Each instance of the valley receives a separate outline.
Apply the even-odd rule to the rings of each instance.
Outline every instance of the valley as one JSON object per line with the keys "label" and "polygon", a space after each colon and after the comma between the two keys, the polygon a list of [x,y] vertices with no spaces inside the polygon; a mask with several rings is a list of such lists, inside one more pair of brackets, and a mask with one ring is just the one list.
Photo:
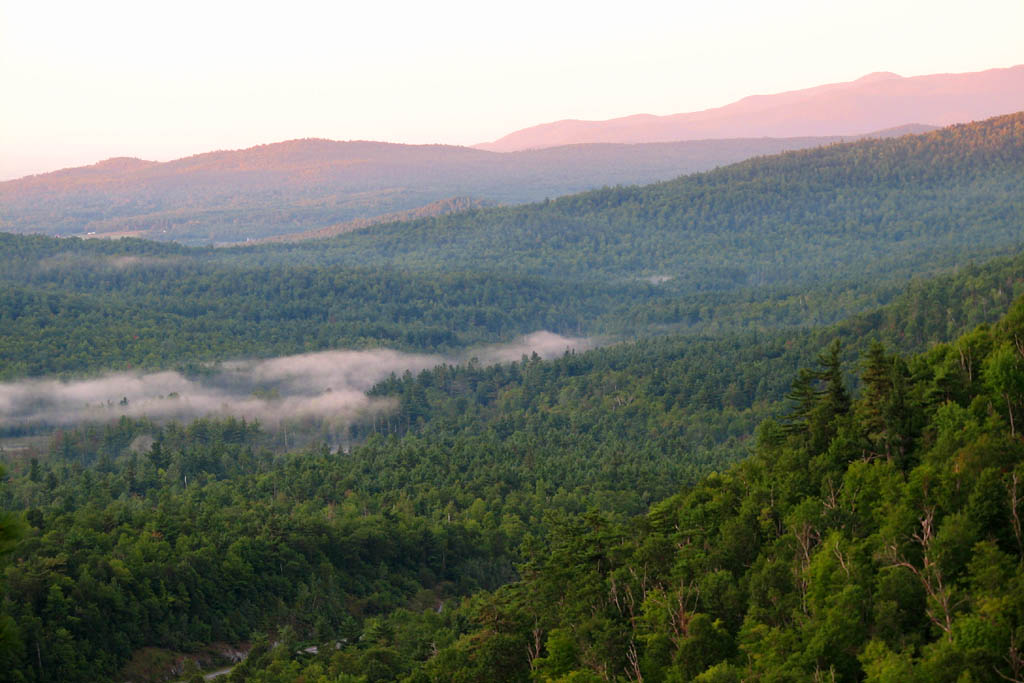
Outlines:
{"label": "valley", "polygon": [[[123,160],[0,184],[0,455],[5,473],[0,486],[0,681],[198,680],[200,662],[229,681],[465,681],[1016,680],[1024,670],[1017,649],[1024,624],[1021,417],[1024,413],[1024,113],[933,129],[841,140],[765,139],[642,145],[584,145],[518,153],[515,172],[488,165],[500,153],[464,148],[307,140],[161,163]],[[110,240],[55,236],[80,231],[113,232],[130,227],[141,235]],[[248,653],[228,673],[218,651]]]}

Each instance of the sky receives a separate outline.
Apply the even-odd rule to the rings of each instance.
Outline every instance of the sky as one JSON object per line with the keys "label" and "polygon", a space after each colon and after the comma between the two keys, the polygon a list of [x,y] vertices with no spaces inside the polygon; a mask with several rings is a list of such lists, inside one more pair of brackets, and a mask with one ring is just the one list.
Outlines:
{"label": "sky", "polygon": [[724,105],[742,97],[852,80],[875,71],[892,71],[904,76],[975,71],[1024,64],[1024,0],[928,0],[864,0],[854,3],[789,0],[599,3],[520,0],[506,3],[455,0],[351,2],[178,0],[162,4],[129,0],[0,0],[0,180],[123,156],[162,161],[217,149],[235,149],[296,138],[366,139],[408,143],[472,144],[489,141],[526,126],[569,118],[600,120],[637,113],[670,114]]}

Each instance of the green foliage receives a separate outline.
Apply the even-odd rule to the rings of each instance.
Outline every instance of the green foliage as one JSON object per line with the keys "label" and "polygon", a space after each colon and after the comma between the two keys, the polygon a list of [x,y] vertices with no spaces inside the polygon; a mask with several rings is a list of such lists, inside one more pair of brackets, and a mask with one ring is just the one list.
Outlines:
{"label": "green foliage", "polygon": [[[3,625],[8,653],[0,678],[20,681],[117,679],[140,647],[185,651],[217,641],[253,645],[232,681],[736,680],[1020,680],[1024,634],[1024,449],[1016,430],[1024,401],[1024,298],[996,320],[1022,288],[1020,256],[969,267],[906,287],[854,279],[958,262],[962,244],[994,248],[1019,228],[1019,115],[912,139],[842,146],[747,164],[653,188],[608,190],[531,207],[401,225],[320,245],[217,252],[135,242],[89,243],[1,237],[4,250],[3,376],[142,366],[375,343],[442,350],[516,334],[537,325],[577,334],[612,325],[613,312],[627,315],[617,331],[681,329],[699,334],[656,337],[545,361],[535,356],[488,368],[474,362],[388,378],[370,393],[396,402],[396,412],[352,427],[350,453],[319,446],[282,456],[259,425],[232,419],[161,425],[142,419],[61,430],[36,460],[12,457],[0,504],[27,524],[4,572]],[[810,295],[793,289],[825,270],[854,284],[844,300],[826,301],[841,285],[834,278]],[[446,249],[458,249],[503,273],[452,272]],[[665,268],[677,279],[657,286],[634,281]],[[374,268],[384,257],[424,269],[407,272]],[[874,309],[822,328],[845,311]],[[757,296],[746,287],[763,282],[778,285]],[[879,252],[905,254],[864,267]],[[751,277],[752,252],[764,267]],[[763,261],[781,243],[777,264]]]}
{"label": "green foliage", "polygon": [[93,246],[118,243],[62,241],[0,235],[3,287],[0,299],[0,378],[115,369],[189,367],[205,361],[386,345],[400,349],[447,351],[485,342],[503,341],[541,328],[573,335],[589,320],[618,307],[635,295],[643,299],[655,296],[654,287],[637,285],[606,286],[583,294],[571,287],[541,278],[461,273],[405,273],[394,270],[296,266],[236,266],[220,264],[200,250],[183,254],[126,240],[124,254]]}
{"label": "green foliage", "polygon": [[[502,208],[396,224],[348,234],[323,243],[290,246],[288,256],[349,265],[393,264],[422,269],[462,269],[467,261],[484,270],[509,271],[592,282],[643,277],[670,278],[665,284],[678,292],[708,291],[877,277],[894,271],[913,272],[962,261],[964,253],[1003,245],[1017,248],[1022,214],[1020,176],[1024,155],[1024,114],[1015,114],[925,134],[886,140],[868,140],[756,159],[702,174],[650,186],[610,188],[523,207]],[[270,260],[282,252],[265,251],[254,254]]]}
{"label": "green foliage", "polygon": [[[2,494],[5,508],[28,510],[31,527],[6,572],[7,611],[18,627],[11,667],[23,680],[92,680],[113,677],[134,650],[147,644],[181,650],[214,641],[242,642],[255,628],[277,634],[231,674],[236,680],[528,680],[587,680],[596,676],[664,681],[761,679],[932,680],[1017,676],[1014,653],[1024,618],[1020,501],[1024,494],[1024,450],[1010,430],[1003,393],[1018,380],[1019,366],[1006,352],[1022,334],[1022,299],[1003,320],[908,359],[868,345],[859,399],[850,399],[841,347],[834,342],[818,355],[802,346],[825,342],[813,334],[787,352],[784,339],[737,347],[725,364],[739,370],[746,362],[775,378],[816,357],[801,421],[763,423],[753,455],[713,476],[669,457],[683,437],[725,404],[701,412],[687,388],[669,389],[723,341],[659,340],[488,368],[446,366],[382,383],[375,391],[418,403],[403,436],[374,434],[346,455],[317,448],[284,457],[271,455],[259,426],[235,420],[203,420],[185,427],[130,420],[55,434],[48,457],[14,462],[14,475]],[[749,407],[786,391],[753,393]],[[141,434],[150,435],[148,452],[132,452]],[[720,386],[743,385],[737,375],[721,375]]]}
{"label": "green foliage", "polygon": [[[6,609],[0,609],[0,668],[11,670],[16,665],[18,651],[21,646],[19,629],[14,619],[8,614]],[[0,567],[1,569],[25,533],[24,523],[19,516],[0,508]],[[0,481],[4,480],[6,475],[5,470],[0,466]],[[4,582],[0,579],[0,596],[5,587]]]}
{"label": "green foliage", "polygon": [[[480,211],[378,227],[314,243],[269,245],[237,249],[187,248],[126,239],[117,242],[0,235],[0,377],[180,367],[230,358],[385,345],[406,350],[450,351],[543,329],[574,336],[599,334],[620,340],[675,330],[706,335],[830,324],[893,300],[911,277],[969,265],[971,260],[1020,248],[1022,151],[1021,114],[894,140],[872,140],[759,159],[658,185],[608,189],[527,206]],[[1001,273],[965,273],[956,281],[911,288],[915,302],[897,348],[920,347],[996,315],[1021,288],[1019,264],[1004,263]],[[968,299],[961,304],[948,294],[953,289]]]}
{"label": "green foliage", "polygon": [[[548,681],[579,672],[635,678],[634,667],[648,680],[997,680],[1020,677],[1019,634],[1024,631],[1024,554],[1020,526],[1024,446],[1009,430],[1009,415],[998,411],[1006,385],[1020,380],[1021,370],[1005,352],[1020,334],[1021,299],[1005,320],[915,358],[903,359],[874,346],[865,361],[865,391],[852,405],[824,389],[811,394],[816,405],[825,404],[836,427],[823,444],[807,439],[803,430],[771,431],[751,458],[653,507],[646,519],[614,522],[590,514],[566,519],[550,531],[544,550],[523,566],[520,582],[493,595],[508,617],[490,624],[487,633],[517,639],[524,654],[541,642],[531,663],[535,678]],[[981,380],[964,368],[953,378],[944,369],[968,345],[988,349],[972,359],[978,368],[1008,365],[1003,381]],[[877,451],[880,428],[906,427],[899,435],[904,453]],[[821,376],[835,376],[835,347],[821,356]],[[649,552],[648,548],[671,548],[668,563]],[[470,643],[485,632],[471,627],[461,642]],[[430,666],[452,661],[441,651]],[[946,391],[958,399],[937,401],[933,398]],[[900,402],[890,400],[896,389],[904,393]],[[526,605],[513,595],[535,596]]]}

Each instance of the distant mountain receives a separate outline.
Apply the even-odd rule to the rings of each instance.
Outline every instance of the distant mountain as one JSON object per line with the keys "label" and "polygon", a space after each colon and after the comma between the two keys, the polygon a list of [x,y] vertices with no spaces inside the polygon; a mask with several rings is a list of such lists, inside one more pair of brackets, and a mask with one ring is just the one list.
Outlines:
{"label": "distant mountain", "polygon": [[905,78],[889,72],[872,73],[853,82],[832,84],[778,94],[750,96],[725,106],[697,112],[662,116],[642,114],[602,121],[568,120],[538,125],[514,132],[494,142],[477,145],[476,149],[504,152],[586,143],[640,143],[738,137],[788,137],[798,135],[824,136],[863,133],[915,122],[935,126],[973,121],[1024,110],[1024,64],[1015,67],[960,74],[942,74]]}
{"label": "distant mountain", "polygon": [[976,254],[1020,247],[1024,210],[1024,116],[1023,112],[913,136],[866,140],[757,158],[719,169],[646,186],[608,188],[524,206],[494,208],[385,225],[341,235],[318,244],[292,245],[289,258],[337,265],[464,270],[468,267],[584,282],[649,281],[667,290],[694,292],[783,285],[805,287],[824,279],[849,281],[966,262]]}
{"label": "distant mountain", "polygon": [[[187,243],[238,242],[288,234],[308,233],[355,221],[380,221],[394,213],[413,211],[456,196],[493,203],[517,204],[608,186],[650,183],[763,155],[839,142],[839,137],[804,137],[800,138],[711,140],[645,145],[579,145],[502,155],[464,147],[436,145],[403,145],[378,142],[341,142],[318,139],[296,140],[233,151],[212,152],[164,163],[125,158],[0,183],[0,231],[57,235],[136,236]],[[920,129],[900,129],[877,134],[885,138]]]}

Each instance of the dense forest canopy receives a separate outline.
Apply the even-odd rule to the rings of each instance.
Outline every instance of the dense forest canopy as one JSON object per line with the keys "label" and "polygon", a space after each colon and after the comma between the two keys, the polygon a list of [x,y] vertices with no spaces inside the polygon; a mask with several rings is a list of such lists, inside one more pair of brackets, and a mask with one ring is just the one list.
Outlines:
{"label": "dense forest canopy", "polygon": [[[937,422],[960,410],[956,442],[941,451],[973,463],[992,500],[1006,500],[1016,444],[1009,417],[1017,417],[1021,301],[1005,320],[909,359],[893,355],[876,341],[919,348],[943,336],[953,320],[965,331],[984,307],[994,316],[1023,284],[1013,260],[920,284],[893,305],[824,330],[697,340],[671,337],[501,366],[447,366],[383,382],[371,393],[399,398],[393,422],[364,426],[366,441],[347,453],[317,448],[275,456],[273,438],[257,425],[234,419],[163,425],[137,419],[58,432],[37,460],[15,459],[2,493],[4,508],[21,511],[29,527],[5,575],[6,610],[19,629],[6,655],[17,680],[96,680],[121,675],[144,679],[177,653],[219,641],[253,644],[249,660],[232,674],[241,680],[283,680],[324,675],[327,680],[492,680],[499,670],[512,680],[592,674],[623,678],[637,666],[647,680],[688,680],[709,668],[730,679],[835,670],[840,679],[890,667],[931,676],[945,667],[969,667],[986,681],[1014,642],[999,621],[986,652],[965,650],[934,624],[920,554],[914,556],[914,497],[904,493],[938,444]],[[989,596],[972,577],[973,552],[987,552],[1006,566],[1014,550],[1011,508],[996,506],[957,546],[967,553],[948,574],[960,600],[948,619],[967,628]],[[873,506],[863,502],[883,495],[903,527],[892,527],[903,569],[876,555]],[[952,484],[935,484],[941,511],[932,524],[963,517],[976,485],[965,470]],[[831,586],[835,583],[865,604],[849,634],[832,633]],[[834,561],[837,546],[851,574],[837,566],[819,588],[818,564]],[[860,402],[849,401],[850,374],[860,375]],[[818,648],[813,638],[841,638],[846,646]],[[318,657],[295,654],[311,642],[321,644]],[[847,352],[829,351],[829,339],[846,340]],[[828,494],[847,505],[830,514]],[[757,440],[748,437],[768,415]]]}
{"label": "dense forest canopy", "polygon": [[270,261],[288,256],[309,261],[362,265],[388,263],[414,268],[464,268],[467,261],[482,269],[557,276],[572,280],[659,278],[679,292],[797,283],[919,270],[953,262],[976,250],[1019,246],[1024,203],[1019,177],[1024,169],[1024,113],[888,140],[867,140],[761,158],[651,186],[610,188],[521,207],[484,210],[368,229],[315,244],[296,244],[284,249],[258,250],[248,256]]}
{"label": "dense forest canopy", "polygon": [[[30,427],[43,435],[0,454],[6,473],[0,484],[0,681],[195,680],[201,666],[249,655],[228,674],[233,681],[727,681],[750,680],[992,681],[1024,679],[1024,538],[1019,517],[1024,488],[1024,255],[1019,254],[1024,117],[1016,115],[921,136],[843,145],[761,159],[656,186],[610,189],[538,204],[390,225],[321,242],[223,250],[133,240],[97,241],[0,234],[0,390],[122,370],[114,382],[169,368],[198,381],[250,360],[333,349],[417,351],[421,363],[356,392],[375,407],[338,424],[302,416],[256,421],[222,411],[190,421],[167,421],[109,401],[110,420]],[[541,329],[587,339],[598,348],[492,364],[472,357],[478,348]],[[261,385],[252,394],[283,412],[283,398]]]}
{"label": "dense forest canopy", "polygon": [[1014,115],[922,135],[852,143],[764,158],[652,186],[608,189],[523,207],[486,210],[374,228],[314,243],[269,245],[234,250],[196,249],[133,240],[103,241],[0,235],[0,378],[132,369],[163,369],[240,357],[264,357],[328,349],[383,346],[414,351],[446,351],[510,339],[542,329],[568,336],[599,335],[607,341],[675,331],[702,333],[826,324],[890,301],[912,276],[934,273],[1019,249],[1024,203],[1019,177],[1024,170],[1024,115]]}
{"label": "dense forest canopy", "polygon": [[[483,680],[484,671],[501,671],[503,679],[786,680],[1013,680],[1023,673],[1018,651],[1024,593],[1021,588],[1024,547],[1019,525],[1022,446],[1015,426],[1022,400],[1024,307],[1020,301],[1005,319],[913,358],[894,356],[876,344],[857,362],[864,388],[859,400],[851,401],[835,346],[822,352],[815,367],[802,369],[794,381],[788,416],[762,425],[753,457],[652,507],[646,518],[622,523],[596,511],[565,520],[520,567],[521,580],[464,604],[465,628],[454,615],[442,624],[454,631],[447,646],[415,668],[412,680]],[[308,671],[354,672],[345,653],[305,664]],[[399,652],[411,645],[407,640],[390,645]],[[424,630],[407,634],[414,642]]]}

